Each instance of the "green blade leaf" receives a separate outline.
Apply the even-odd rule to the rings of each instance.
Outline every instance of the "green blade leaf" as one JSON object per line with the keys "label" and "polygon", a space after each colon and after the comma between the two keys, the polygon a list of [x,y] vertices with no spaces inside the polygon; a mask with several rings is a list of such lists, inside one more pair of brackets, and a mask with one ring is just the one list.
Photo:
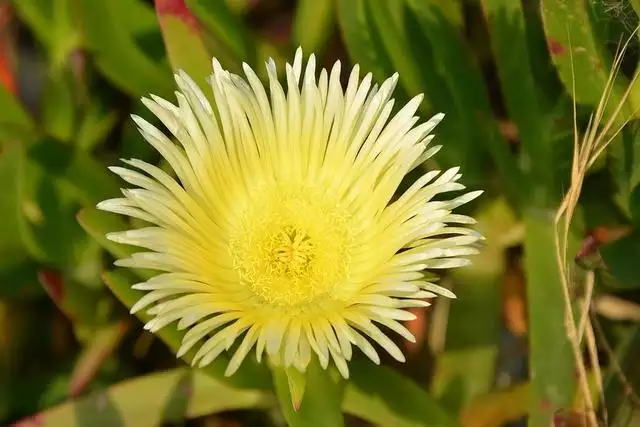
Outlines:
{"label": "green blade leaf", "polygon": [[130,228],[126,222],[118,215],[102,211],[92,207],[81,209],[77,215],[77,219],[82,228],[108,252],[116,258],[125,258],[136,252],[134,247],[113,242],[104,237],[106,233],[126,230]]}
{"label": "green blade leaf", "polygon": [[553,168],[548,167],[553,160],[551,150],[549,129],[551,116],[544,117],[541,105],[541,98],[529,60],[529,49],[526,32],[524,14],[521,2],[506,0],[487,0],[482,2],[485,16],[489,26],[492,46],[496,60],[501,85],[510,118],[514,121],[518,129],[518,135],[528,155],[531,166],[528,172],[536,186],[537,191],[533,192],[532,197],[542,197],[544,203],[552,186]]}
{"label": "green blade leaf", "polygon": [[445,412],[431,396],[412,381],[385,366],[377,366],[367,361],[361,360],[352,360],[349,366],[351,378],[346,388],[343,403],[343,410],[347,413],[361,418],[377,425],[400,427],[454,427],[458,426],[455,418]]}
{"label": "green blade leaf", "polygon": [[[339,427],[344,425],[341,409],[342,394],[344,383],[338,373],[330,369],[326,370],[321,368],[317,360],[313,358],[304,374],[293,372],[296,368],[287,368],[276,366],[272,368],[276,393],[282,411],[287,422],[290,427],[314,427],[318,426]],[[298,387],[301,381],[305,382],[304,391],[304,397],[298,409],[294,406],[298,400]],[[303,374],[304,380],[300,379]]]}
{"label": "green blade leaf", "polygon": [[305,373],[301,372],[295,367],[286,367],[284,369],[288,382],[288,387],[291,400],[292,407],[295,412],[299,411],[302,401],[306,387],[306,380]]}
{"label": "green blade leaf", "polygon": [[455,19],[451,18],[451,4],[447,9],[442,1],[434,0],[422,1],[416,0],[407,0],[409,11],[416,25],[415,32],[411,39],[415,46],[414,50],[416,61],[420,61],[425,84],[425,92],[446,116],[438,132],[446,137],[447,147],[441,155],[446,158],[449,166],[464,163],[466,181],[483,187],[486,179],[486,154],[491,156],[501,175],[508,195],[514,203],[519,200],[525,186],[524,177],[510,151],[509,143],[499,132],[482,73],[460,32]]}
{"label": "green blade leaf", "polygon": [[52,62],[51,66],[52,70],[58,70],[66,63],[71,52],[81,46],[81,38],[79,32],[72,18],[72,0],[59,0],[52,2],[45,0],[22,0],[13,2],[19,15],[29,26],[36,36],[46,49]]}
{"label": "green blade leaf", "polygon": [[127,319],[122,321],[103,327],[95,331],[91,338],[83,350],[75,364],[69,383],[69,395],[74,397],[80,395],[95,376],[98,371],[106,359],[116,351],[130,328],[130,323]]}
{"label": "green blade leaf", "polygon": [[601,255],[610,274],[612,274],[616,280],[611,282],[622,289],[635,289],[640,288],[640,265],[638,262],[638,256],[640,253],[640,230],[634,230],[634,231],[604,247],[600,251]]}
{"label": "green blade leaf", "polygon": [[617,188],[615,199],[617,204],[632,220],[636,221],[633,210],[636,202],[633,196],[634,189],[640,187],[640,127],[638,121],[632,121],[617,139],[611,143],[608,151],[609,157],[609,161],[608,166]]}
{"label": "green blade leaf", "polygon": [[574,373],[574,360],[565,325],[565,312],[561,278],[555,255],[555,228],[553,222],[547,218],[553,218],[552,212],[529,212],[525,219],[525,239],[524,243],[528,309],[529,316],[530,368],[532,375],[529,411],[531,415],[529,423],[531,427],[548,426],[555,411],[568,407],[572,404],[576,388],[576,377]]}
{"label": "green blade leaf", "polygon": [[630,326],[624,333],[619,343],[616,347],[614,356],[616,361],[616,367],[610,367],[604,379],[604,394],[602,401],[605,406],[608,416],[610,426],[630,426],[637,425],[629,418],[633,414],[638,417],[638,409],[633,400],[629,398],[629,392],[633,393],[632,386],[636,391],[640,385],[640,359],[638,355],[640,351],[640,324]]}
{"label": "green blade leaf", "polygon": [[629,209],[631,217],[636,227],[640,227],[640,183],[631,191],[629,198]]}
{"label": "green blade leaf", "polygon": [[9,92],[5,86],[0,84],[0,110],[2,113],[0,116],[0,140],[3,141],[24,139],[28,137],[32,136],[36,133],[32,119],[25,110],[19,100],[13,94]]}
{"label": "green blade leaf", "polygon": [[335,21],[335,0],[299,0],[296,10],[293,23],[292,36],[294,45],[301,46],[305,52],[319,54],[330,35]]}
{"label": "green blade leaf", "polygon": [[[541,7],[548,48],[553,62],[559,75],[560,79],[569,93],[573,93],[573,85],[575,81],[575,92],[574,97],[577,103],[592,105],[597,105],[604,92],[612,62],[607,53],[605,40],[599,40],[590,20],[588,2],[581,0],[541,0]],[[623,92],[628,85],[628,81],[622,75],[618,75],[604,116],[612,114],[619,103]],[[617,120],[618,124],[633,114],[637,115],[640,110],[640,91],[636,86]]]}
{"label": "green blade leaf", "polygon": [[24,162],[24,152],[22,146],[16,143],[5,143],[0,146],[0,180],[3,184],[3,188],[0,192],[0,212],[2,212],[2,219],[0,223],[0,289],[3,296],[17,293],[19,287],[23,285],[22,280],[27,276],[36,284],[34,271],[28,271],[31,264],[22,239],[24,228],[24,222],[21,192],[22,186],[22,173]]}
{"label": "green blade leaf", "polygon": [[202,85],[206,82],[206,78],[211,74],[211,57],[204,44],[200,32],[200,25],[187,7],[184,0],[155,0],[156,10],[168,55],[174,71],[182,69],[190,75],[198,84]]}
{"label": "green blade leaf", "polygon": [[44,95],[43,100],[41,122],[46,134],[62,141],[70,141],[75,131],[76,119],[76,106],[73,91],[72,83],[70,74],[61,69],[56,72],[50,73]]}
{"label": "green blade leaf", "polygon": [[418,64],[413,59],[413,55],[410,49],[411,41],[406,30],[405,14],[405,1],[389,0],[371,0],[364,3],[368,9],[371,17],[371,21],[375,26],[381,42],[377,49],[384,48],[391,59],[394,68],[400,75],[400,80],[410,97],[422,93],[424,84]]}
{"label": "green blade leaf", "polygon": [[384,50],[380,49],[376,39],[374,39],[376,31],[364,0],[338,0],[338,14],[341,32],[350,56],[361,65],[364,70],[372,72],[376,80],[380,82],[392,75],[395,71],[390,58]]}
{"label": "green blade leaf", "polygon": [[93,205],[102,200],[116,196],[119,192],[119,185],[116,176],[109,173],[103,165],[97,162],[86,153],[75,150],[69,145],[53,140],[43,140],[31,145],[28,150],[28,157],[36,163],[51,177],[55,177],[62,181],[72,190],[74,195],[86,205]]}
{"label": "green blade leaf", "polygon": [[153,93],[163,97],[169,97],[173,90],[173,86],[169,69],[151,59],[135,42],[132,29],[125,26],[128,21],[118,18],[122,0],[116,0],[105,2],[96,2],[92,0],[80,0],[78,4],[83,21],[86,39],[96,58],[96,63],[103,73],[118,86],[133,96],[139,96]]}
{"label": "green blade leaf", "polygon": [[[19,146],[21,157],[19,173],[12,178],[18,185],[19,209],[19,229],[23,244],[30,256],[39,261],[64,270],[74,268],[92,244],[75,220],[75,216],[83,197],[71,186],[66,186],[60,177],[53,176],[44,168],[42,163],[33,155],[36,148],[48,145],[46,141],[36,141],[25,147]],[[67,156],[62,156],[46,160],[49,162],[56,161],[62,162],[62,167],[66,167]],[[93,182],[88,176],[87,182]],[[75,178],[82,180],[83,176]]]}
{"label": "green blade leaf", "polygon": [[104,427],[151,426],[179,422],[183,420],[219,412],[244,409],[262,409],[273,405],[273,398],[264,392],[253,390],[238,390],[199,372],[181,368],[159,373],[154,373],[116,384],[103,391],[94,392],[89,396],[71,400],[23,420],[15,425],[22,427],[55,427],[59,426],[72,427]]}
{"label": "green blade leaf", "polygon": [[73,322],[79,322],[83,324],[90,324],[97,325],[105,320],[101,318],[106,314],[99,311],[99,304],[103,301],[104,294],[88,288],[61,275],[55,271],[47,270],[42,270],[37,273],[39,281],[58,308],[62,312]]}
{"label": "green blade leaf", "polygon": [[74,145],[80,150],[88,152],[92,150],[106,139],[109,133],[112,131],[118,120],[118,114],[115,110],[109,111],[103,111],[101,107],[96,103],[91,103],[87,108],[74,140]]}
{"label": "green blade leaf", "polygon": [[[237,62],[244,61],[250,64],[254,62],[256,54],[256,46],[246,28],[240,17],[231,10],[225,1],[191,0],[186,0],[186,4],[193,13],[204,25],[213,36],[218,40]],[[221,56],[226,55],[222,52],[211,51],[216,56]]]}

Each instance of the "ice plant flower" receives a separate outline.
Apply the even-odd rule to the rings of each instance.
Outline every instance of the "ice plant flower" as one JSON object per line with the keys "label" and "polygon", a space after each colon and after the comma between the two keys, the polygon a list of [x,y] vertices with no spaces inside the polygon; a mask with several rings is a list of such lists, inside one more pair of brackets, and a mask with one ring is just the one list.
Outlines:
{"label": "ice plant flower", "polygon": [[354,346],[376,363],[380,361],[374,342],[400,362],[404,355],[388,336],[390,330],[409,340],[415,340],[401,322],[415,318],[406,308],[424,306],[437,294],[453,298],[452,292],[435,284],[432,270],[465,266],[480,236],[467,226],[475,221],[451,211],[479,195],[473,191],[445,201],[440,194],[463,189],[458,168],[426,172],[401,194],[396,194],[402,179],[441,148],[430,146],[431,132],[444,116],[439,114],[421,124],[415,115],[422,96],[414,98],[393,115],[392,93],[398,79],[396,74],[377,87],[369,74],[360,79],[358,66],[353,67],[344,92],[340,82],[340,62],[318,74],[313,54],[303,67],[302,53],[299,49],[292,64],[286,64],[286,84],[280,85],[274,60],[267,61],[268,92],[250,66],[244,65],[245,78],[225,71],[214,58],[210,84],[215,106],[187,74],[180,72],[175,76],[177,105],[156,96],[141,100],[160,119],[173,138],[138,116],[132,117],[144,138],[162,155],[176,176],[138,159],[124,160],[128,167],[109,168],[135,188],[122,190],[124,197],[102,201],[98,208],[142,220],[149,226],[107,235],[113,241],[149,249],[116,262],[118,266],[159,270],[158,275],[133,287],[146,292],[130,311],[147,309],[152,318],[144,327],[154,332],[177,320],[177,329],[186,330],[178,356],[196,347],[193,364],[206,366],[224,351],[232,353],[226,374],[234,373],[251,350],[259,361],[265,353],[281,364],[304,371],[314,353],[324,369],[332,361],[346,379]]}

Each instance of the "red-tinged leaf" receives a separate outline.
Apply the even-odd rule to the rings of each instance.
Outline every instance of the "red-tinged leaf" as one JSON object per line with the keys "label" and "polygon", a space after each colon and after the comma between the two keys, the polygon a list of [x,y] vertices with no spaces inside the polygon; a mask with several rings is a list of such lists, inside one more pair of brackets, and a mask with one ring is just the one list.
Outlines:
{"label": "red-tinged leaf", "polygon": [[16,90],[16,85],[10,61],[10,36],[7,30],[12,17],[11,3],[0,4],[0,86],[4,87],[9,92],[15,94]]}
{"label": "red-tinged leaf", "polygon": [[231,10],[226,1],[194,0],[186,0],[186,4],[207,30],[207,35],[212,36],[207,39],[207,45],[224,66],[229,68],[237,67],[241,60],[253,65],[256,55],[256,43],[238,14]]}
{"label": "red-tinged leaf", "polygon": [[207,76],[211,73],[210,56],[203,42],[200,24],[188,8],[184,0],[155,0],[155,6],[170,61],[174,70],[184,69],[199,85],[204,84]]}
{"label": "red-tinged leaf", "polygon": [[130,322],[127,320],[123,320],[117,323],[98,330],[82,353],[75,365],[69,384],[69,396],[75,397],[81,394],[94,377],[103,363],[119,346],[130,327]]}
{"label": "red-tinged leaf", "polygon": [[98,292],[91,290],[80,284],[69,280],[65,280],[59,273],[51,270],[43,270],[38,272],[38,279],[59,310],[63,313],[71,320],[91,324],[98,324],[101,320],[99,311],[97,309],[103,295]]}
{"label": "red-tinged leaf", "polygon": [[60,304],[63,298],[63,292],[62,277],[57,272],[51,271],[42,271],[38,273],[38,278],[44,288],[56,305]]}

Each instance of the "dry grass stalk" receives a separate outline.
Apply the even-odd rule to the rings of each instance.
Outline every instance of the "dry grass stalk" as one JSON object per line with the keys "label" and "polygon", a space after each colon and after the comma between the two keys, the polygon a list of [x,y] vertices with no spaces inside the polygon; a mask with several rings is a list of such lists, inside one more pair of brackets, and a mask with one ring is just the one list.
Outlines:
{"label": "dry grass stalk", "polygon": [[[598,426],[593,399],[590,392],[585,364],[581,355],[581,342],[587,327],[593,284],[593,272],[588,272],[586,283],[585,301],[578,321],[579,329],[576,327],[569,288],[572,281],[572,264],[568,259],[568,249],[570,228],[586,174],[590,168],[611,142],[631,119],[632,115],[628,117],[613,131],[614,127],[639,74],[636,73],[623,95],[603,126],[601,126],[609,101],[614,89],[614,84],[622,63],[623,56],[636,32],[637,28],[617,52],[601,97],[595,112],[591,116],[584,134],[581,140],[578,130],[575,97],[573,104],[574,141],[570,186],[555,216],[555,234],[556,257],[561,277],[565,309],[565,324],[575,359],[581,395],[586,407],[584,411],[588,425],[594,427]],[[594,339],[587,338],[587,345],[595,375],[598,380],[599,391],[602,392],[601,376]],[[571,57],[573,80],[572,95],[575,95],[575,77],[573,66],[573,57]]]}

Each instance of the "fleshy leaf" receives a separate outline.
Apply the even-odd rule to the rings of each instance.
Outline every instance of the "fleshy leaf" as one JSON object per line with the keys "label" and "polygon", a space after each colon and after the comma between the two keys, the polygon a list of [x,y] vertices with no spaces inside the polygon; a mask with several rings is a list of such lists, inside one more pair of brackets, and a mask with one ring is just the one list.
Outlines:
{"label": "fleshy leaf", "polygon": [[[256,52],[256,48],[251,36],[246,29],[244,24],[238,15],[229,8],[226,1],[190,0],[186,0],[186,3],[189,8],[216,40],[219,50],[210,52],[224,62],[220,57],[231,57],[235,62],[244,61],[250,64],[254,62]],[[231,66],[233,64],[223,64]]]}
{"label": "fleshy leaf", "polygon": [[444,411],[432,397],[411,380],[406,378],[386,366],[378,366],[360,359],[351,361],[349,366],[350,372],[350,380],[346,388],[343,403],[343,410],[347,413],[361,418],[377,425],[400,427],[457,427],[458,425],[454,417]]}
{"label": "fleshy leaf", "polygon": [[96,331],[83,350],[75,364],[69,383],[69,395],[74,397],[80,395],[94,377],[105,360],[115,352],[124,338],[130,327],[130,321],[125,320],[103,327]]}
{"label": "fleshy leaf", "polygon": [[[569,0],[561,2],[554,0],[541,0],[541,7],[548,48],[553,62],[561,80],[567,92],[572,93],[577,103],[582,104],[597,105],[604,91],[611,66],[611,58],[607,57],[604,47],[606,41],[598,39],[590,20],[588,3],[581,0]],[[622,75],[618,75],[608,104],[609,108],[604,112],[611,114],[618,104],[624,91],[628,85],[628,81]],[[623,111],[617,119],[621,121],[633,113],[637,114],[640,103],[640,90],[636,89],[632,91]],[[575,93],[572,89],[575,81]]]}
{"label": "fleshy leaf", "polygon": [[179,422],[183,420],[218,412],[245,409],[260,409],[271,406],[273,402],[272,397],[261,391],[235,389],[209,376],[183,368],[163,372],[154,373],[116,384],[103,391],[97,391],[88,396],[71,400],[18,422],[15,427],[82,427],[87,426],[98,427],[156,425]]}
{"label": "fleshy leaf", "polygon": [[295,45],[300,46],[307,52],[314,52],[318,55],[322,50],[324,44],[331,34],[335,18],[335,0],[302,0],[298,2],[294,18],[292,33],[292,38]]}
{"label": "fleshy leaf", "polygon": [[[275,388],[282,412],[290,427],[314,427],[318,426],[339,427],[344,425],[343,417],[341,411],[341,404],[344,384],[342,379],[336,371],[322,369],[314,358],[303,375],[294,368],[285,368],[277,365],[272,368]],[[300,393],[301,385],[304,391],[304,399]]]}
{"label": "fleshy leaf", "polygon": [[73,322],[80,322],[83,324],[98,324],[105,320],[100,317],[106,313],[101,313],[98,308],[102,295],[99,293],[71,280],[52,270],[41,270],[38,274],[39,281],[58,308]]}
{"label": "fleshy leaf", "polygon": [[123,0],[116,0],[105,2],[96,2],[92,0],[82,0],[77,3],[83,20],[86,40],[89,46],[95,55],[96,64],[103,73],[118,86],[132,95],[137,96],[153,93],[167,98],[172,92],[173,88],[170,70],[162,64],[155,61],[135,42],[133,27],[126,27],[132,20],[124,20],[119,18]]}
{"label": "fleshy leaf", "polygon": [[629,234],[611,243],[600,250],[602,257],[609,272],[616,280],[611,282],[623,289],[635,289],[640,288],[640,265],[637,258],[640,254],[640,231],[636,230]]}
{"label": "fleshy leaf", "polygon": [[524,264],[527,282],[527,295],[529,319],[530,369],[532,374],[530,401],[530,426],[548,426],[555,411],[568,407],[572,404],[576,388],[576,376],[574,372],[574,360],[565,326],[565,311],[561,278],[555,254],[555,228],[551,219],[552,213],[543,211],[529,212],[525,219]]}
{"label": "fleshy leaf", "polygon": [[203,42],[199,23],[187,7],[184,0],[155,0],[155,6],[168,55],[174,71],[182,69],[194,79],[199,85],[204,85],[206,79],[211,73],[211,57]]}

